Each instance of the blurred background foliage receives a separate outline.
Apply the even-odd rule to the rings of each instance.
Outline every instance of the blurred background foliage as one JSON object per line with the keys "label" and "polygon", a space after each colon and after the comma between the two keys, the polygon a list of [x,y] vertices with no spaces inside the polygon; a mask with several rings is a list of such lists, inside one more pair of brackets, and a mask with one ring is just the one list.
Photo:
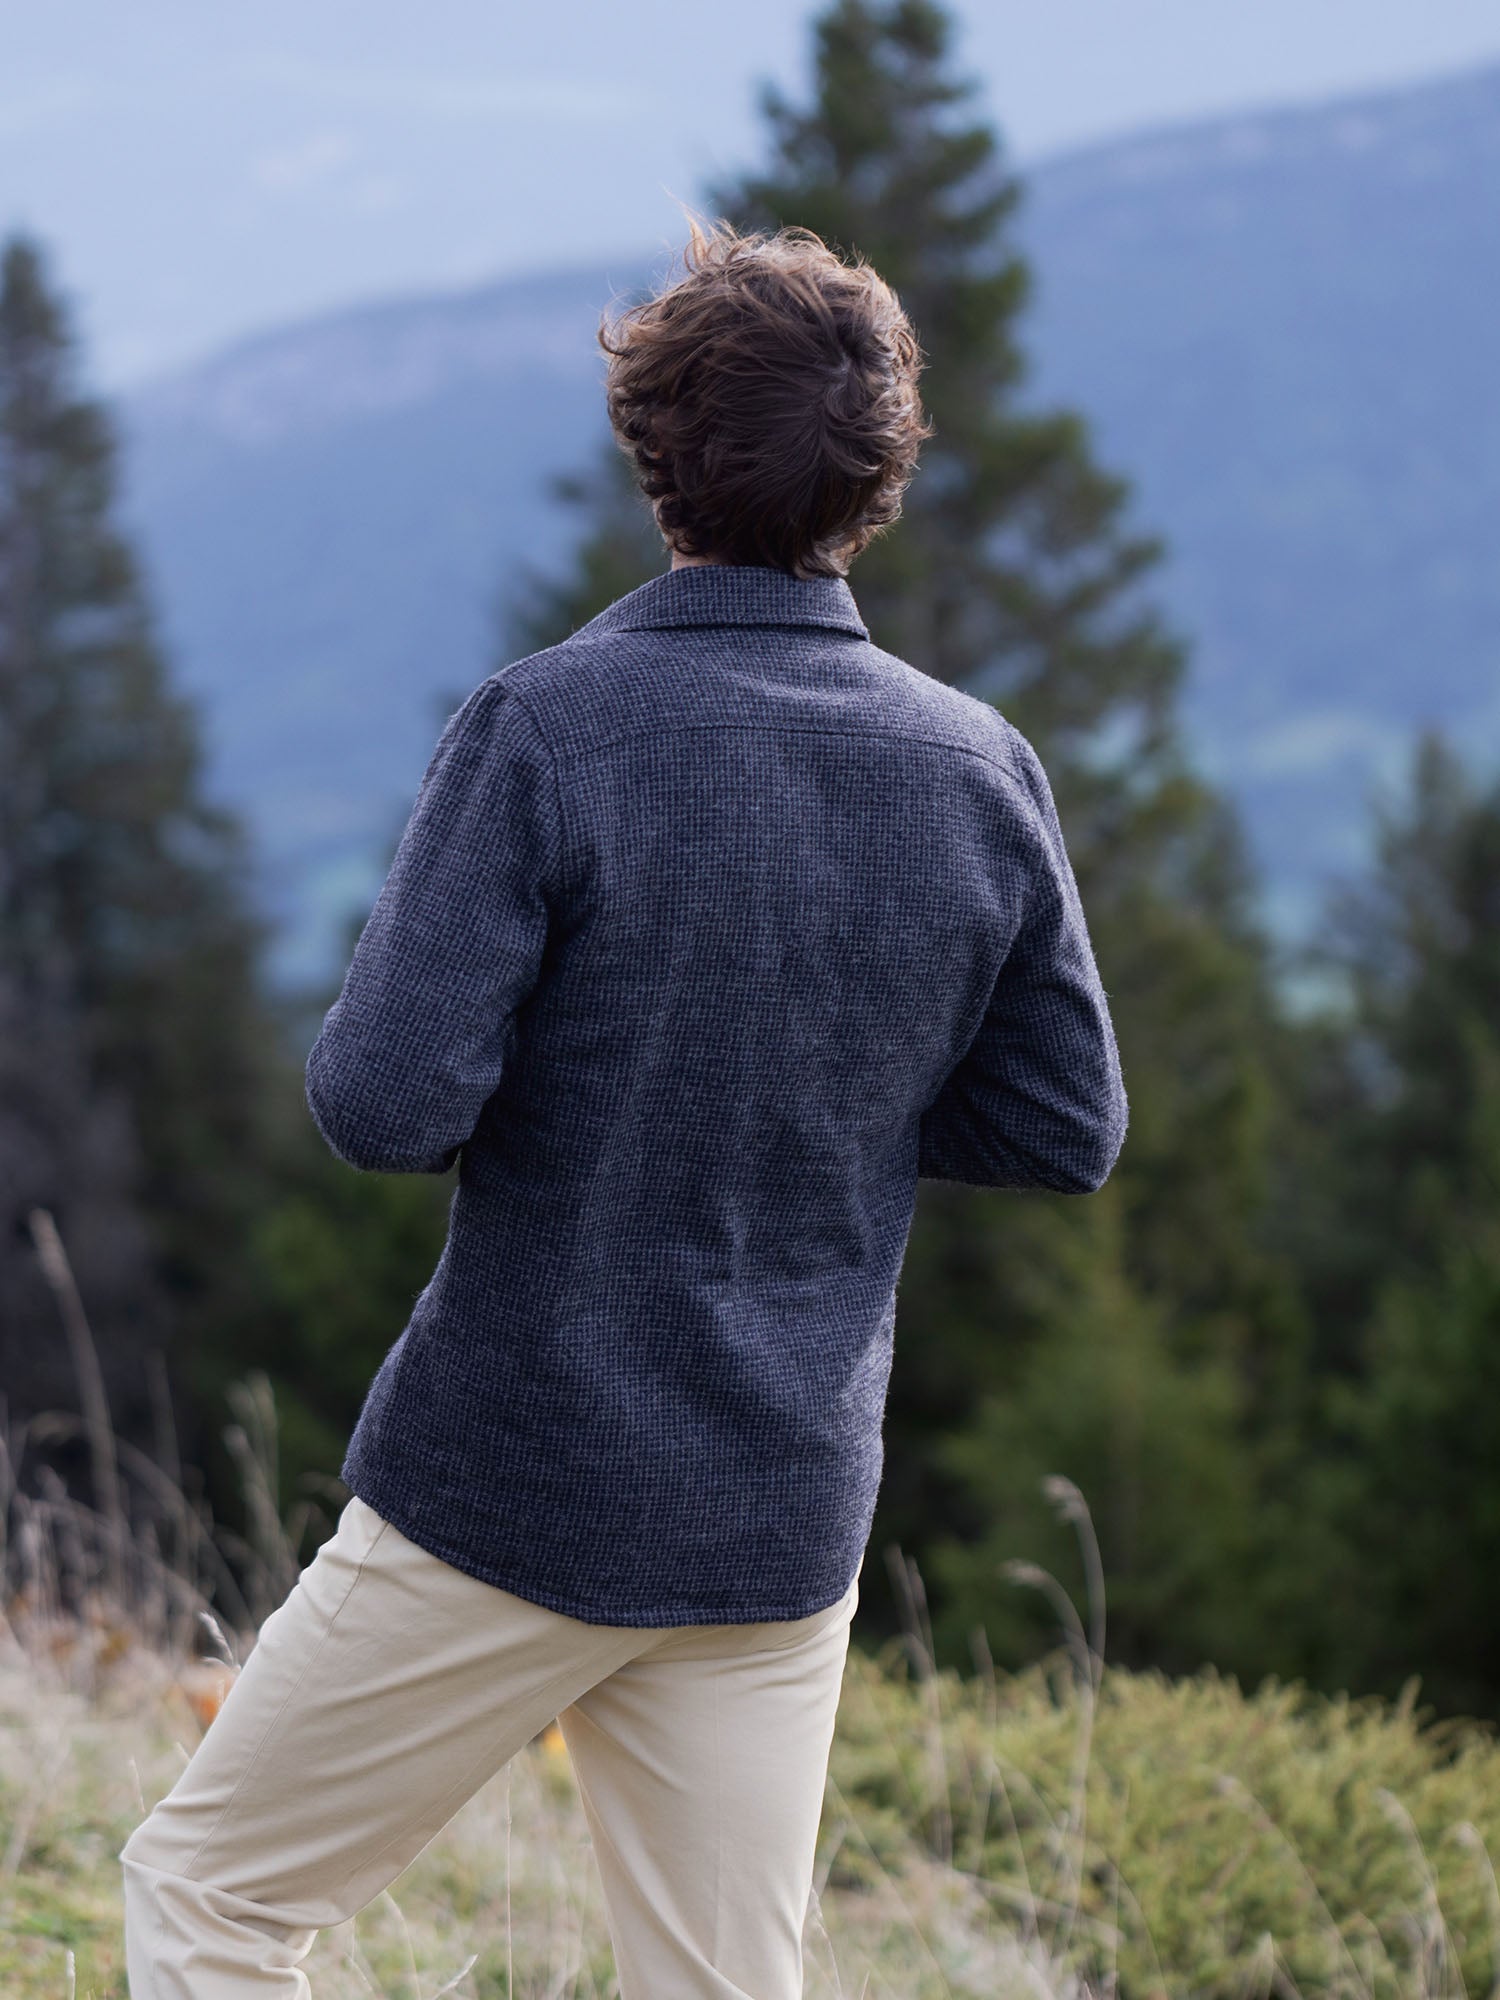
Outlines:
{"label": "blurred background foliage", "polygon": [[[1037,1493],[1044,1473],[1071,1477],[1089,1499],[1110,1584],[1110,1655],[1122,1663],[1395,1695],[1413,1673],[1438,1712],[1494,1715],[1500,1700],[1500,1453],[1500,781],[1479,787],[1435,729],[1414,740],[1406,790],[1384,806],[1369,875],[1332,893],[1316,956],[1328,999],[1293,1010],[1282,996],[1284,963],[1253,915],[1255,880],[1235,811],[1190,765],[1178,717],[1189,647],[1152,608],[1161,539],[1126,532],[1127,477],[1097,461],[1087,424],[1073,410],[1021,411],[1029,269],[1012,241],[1019,186],[950,60],[950,19],[929,0],[838,0],[817,17],[813,90],[801,105],[764,90],[764,160],[702,204],[745,228],[801,223],[883,271],[915,319],[928,357],[923,396],[938,427],[899,523],[863,555],[850,579],[875,642],[1000,707],[1034,741],[1051,775],[1121,1046],[1133,1121],[1115,1176],[1089,1200],[923,1183],[902,1285],[874,1551],[897,1547],[922,1568],[939,1663],[968,1668],[980,1627],[998,1664],[1019,1667],[1051,1645],[1054,1614],[1000,1575],[1018,1552],[1072,1575],[1071,1544]],[[36,242],[13,238],[0,275],[0,1169],[7,1233],[0,1269],[0,1387],[13,1422],[74,1396],[25,1220],[36,1205],[56,1216],[100,1342],[115,1424],[150,1451],[163,1443],[148,1356],[166,1355],[176,1451],[221,1519],[237,1519],[239,1484],[222,1442],[226,1388],[252,1367],[270,1374],[280,1418],[280,1504],[329,1488],[365,1388],[436,1262],[452,1187],[444,1180],[356,1175],[327,1155],[302,1105],[300,1064],[328,993],[288,1000],[266,982],[244,830],[206,798],[192,710],[172,683],[116,508],[116,444]],[[618,451],[557,475],[578,530],[569,567],[529,573],[510,594],[497,664],[553,642],[664,565],[664,549]],[[869,1565],[856,1636],[894,1633],[900,1614],[881,1562]],[[70,1481],[85,1470],[62,1444],[45,1456]]]}

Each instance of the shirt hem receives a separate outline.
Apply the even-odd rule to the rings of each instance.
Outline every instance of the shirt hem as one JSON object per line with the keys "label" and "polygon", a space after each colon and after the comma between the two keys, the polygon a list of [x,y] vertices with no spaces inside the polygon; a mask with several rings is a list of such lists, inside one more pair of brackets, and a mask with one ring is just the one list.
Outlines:
{"label": "shirt hem", "polygon": [[496,1565],[484,1563],[468,1551],[450,1545],[410,1519],[361,1468],[352,1479],[346,1465],[340,1476],[347,1487],[401,1534],[443,1562],[483,1582],[556,1613],[589,1624],[620,1629],[662,1629],[701,1625],[725,1625],[796,1622],[832,1608],[848,1593],[858,1569],[840,1589],[814,1603],[788,1607],[785,1602],[743,1610],[729,1616],[697,1606],[655,1606],[629,1611],[588,1602],[553,1590],[527,1576],[511,1573]]}

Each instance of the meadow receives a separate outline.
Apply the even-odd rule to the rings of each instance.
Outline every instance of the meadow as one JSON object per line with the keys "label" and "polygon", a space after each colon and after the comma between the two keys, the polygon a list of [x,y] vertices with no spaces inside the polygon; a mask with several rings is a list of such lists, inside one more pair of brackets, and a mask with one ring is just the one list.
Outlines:
{"label": "meadow", "polygon": [[[1325,1697],[1270,1678],[1251,1692],[1209,1667],[1179,1680],[1107,1665],[1105,1586],[1083,1494],[1058,1477],[1046,1493],[1077,1533],[1085,1612],[1059,1579],[1021,1560],[1003,1565],[995,1590],[1041,1589],[1059,1619],[1056,1650],[1017,1672],[998,1671],[976,1626],[972,1673],[935,1669],[920,1570],[895,1547],[883,1551],[903,1606],[903,1634],[873,1649],[854,1639],[847,1666],[806,1933],[806,1994],[884,2000],[1194,1996],[1442,2000],[1500,1992],[1500,1752],[1488,1723],[1429,1719],[1412,1680],[1397,1701]],[[0,1560],[0,1993],[24,2000],[125,2000],[117,1851],[199,1742],[264,1618],[294,1578],[303,1521],[275,1514],[275,1409],[265,1377],[239,1383],[227,1437],[244,1472],[250,1541],[210,1528],[161,1468],[131,1456],[82,1399],[98,1504],[84,1503],[44,1471],[30,1492],[14,1477],[27,1440],[2,1425],[5,1537]],[[472,1799],[382,1897],[317,1941],[305,1966],[318,1999],[606,2000],[618,1990],[588,1835],[562,1737],[551,1725]],[[122,1498],[129,1478],[179,1499],[165,1549],[153,1525],[134,1530]],[[230,1592],[222,1554],[233,1546],[252,1589]],[[53,1435],[80,1421],[61,1415],[35,1422]],[[231,1598],[245,1623],[220,1621]]]}

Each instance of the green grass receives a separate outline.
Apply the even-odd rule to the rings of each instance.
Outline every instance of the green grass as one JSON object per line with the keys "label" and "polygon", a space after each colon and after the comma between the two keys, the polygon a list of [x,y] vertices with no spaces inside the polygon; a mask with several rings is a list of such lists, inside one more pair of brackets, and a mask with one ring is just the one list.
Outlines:
{"label": "green grass", "polygon": [[[1080,1539],[1089,1627],[1055,1579],[1025,1563],[1007,1565],[1010,1583],[1042,1588],[1057,1610],[1064,1642],[1054,1656],[1017,1675],[996,1674],[981,1650],[973,1674],[936,1673],[919,1573],[892,1549],[906,1630],[876,1653],[852,1645],[833,1746],[806,1938],[807,2000],[1158,2000],[1322,2000],[1500,2000],[1500,1896],[1491,1859],[1500,1841],[1500,1753],[1490,1724],[1430,1721],[1410,1683],[1399,1701],[1330,1699],[1272,1681],[1249,1693],[1210,1670],[1181,1682],[1104,1665],[1104,1580],[1083,1495],[1055,1477],[1046,1494]],[[211,1637],[221,1658],[243,1659],[255,1629],[295,1580],[304,1506],[286,1523],[274,1511],[276,1414],[265,1377],[235,1387],[229,1441],[244,1476],[251,1544],[214,1532],[159,1471],[116,1448],[77,1295],[70,1303],[99,1511],[45,1481],[40,1495],[0,1486],[0,1991],[10,2000],[125,2000],[118,1849],[190,1757],[205,1727],[187,1692],[198,1644]],[[556,1729],[544,1732],[471,1800],[383,1896],[317,1940],[305,1964],[317,2000],[609,2000],[617,1991],[597,1875],[568,1756]],[[125,1470],[175,1512],[171,1562],[131,1524]],[[222,1634],[224,1554],[242,1557],[236,1642]],[[66,1300],[64,1253],[43,1228],[40,1236]]]}
{"label": "green grass", "polygon": [[[1500,1837],[1500,1745],[1477,1723],[1430,1724],[1414,1702],[1332,1701],[1270,1681],[1251,1694],[1210,1671],[1183,1681],[1110,1669],[1078,1641],[1021,1675],[931,1673],[918,1621],[877,1654],[852,1649],[834,1745],[807,1937],[807,1995],[916,2000],[957,1995],[1255,1995],[1478,1996],[1498,1990],[1500,1902],[1489,1857]],[[146,1807],[167,1789],[202,1732],[168,1657],[103,1624],[65,1650],[66,1627],[15,1625],[0,1669],[0,1990],[18,2000],[124,1996],[116,1852]],[[306,1966],[319,2000],[379,1994],[391,2000],[606,1995],[616,1992],[600,1893],[570,1765],[557,1733],[548,1731],[479,1792],[389,1891],[349,1923],[322,1933]]]}

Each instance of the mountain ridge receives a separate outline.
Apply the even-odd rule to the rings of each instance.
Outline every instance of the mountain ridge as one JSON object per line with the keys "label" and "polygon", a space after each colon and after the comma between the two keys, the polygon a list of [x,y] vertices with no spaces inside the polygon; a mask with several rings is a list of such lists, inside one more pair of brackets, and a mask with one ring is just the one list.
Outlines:
{"label": "mountain ridge", "polygon": [[[1500,575],[1488,552],[1500,491],[1500,407],[1490,387],[1489,328],[1500,302],[1500,62],[1409,86],[1171,125],[1051,155],[1027,170],[1013,240],[1033,264],[1034,294],[1020,331],[1030,363],[1018,404],[1080,411],[1102,464],[1132,483],[1131,520],[1168,544],[1146,591],[1192,648],[1182,713],[1195,760],[1239,804],[1265,877],[1267,921],[1288,941],[1315,930],[1326,879],[1363,861],[1372,794],[1400,779],[1413,728],[1433,719],[1483,761],[1500,752]],[[644,251],[430,294],[414,290],[255,334],[120,398],[126,496],[175,664],[204,709],[214,781],[259,834],[281,977],[311,979],[337,971],[343,921],[367,906],[450,701],[499,663],[498,605],[514,564],[563,561],[571,522],[545,489],[552,473],[585,467],[606,439],[596,325],[611,299],[664,274],[664,253]]]}

